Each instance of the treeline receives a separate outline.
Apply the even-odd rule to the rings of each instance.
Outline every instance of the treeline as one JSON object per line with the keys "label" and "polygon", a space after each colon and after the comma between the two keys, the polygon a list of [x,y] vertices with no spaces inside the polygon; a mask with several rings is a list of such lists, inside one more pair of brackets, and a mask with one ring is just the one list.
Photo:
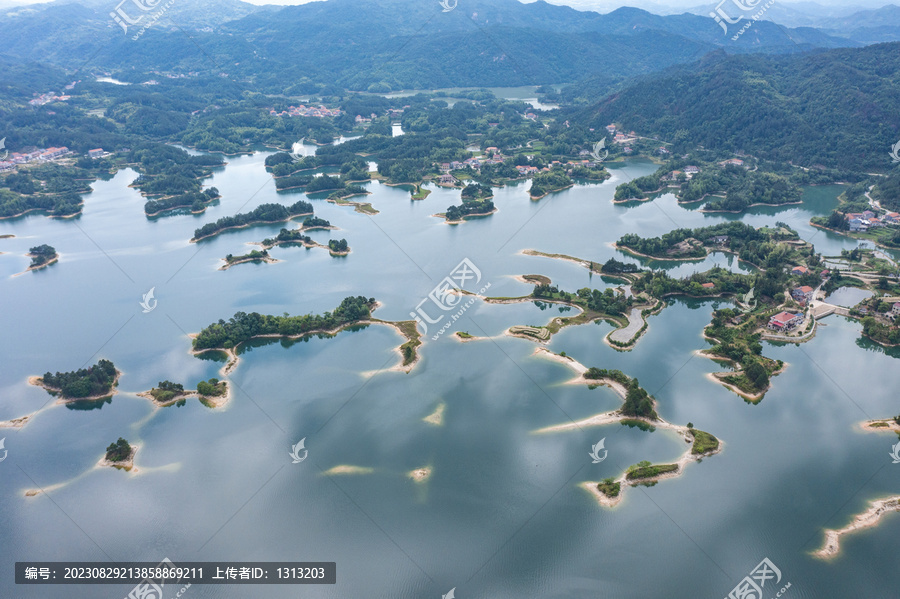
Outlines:
{"label": "treeline", "polygon": [[313,206],[308,202],[301,200],[288,207],[278,204],[270,203],[262,204],[249,213],[240,213],[233,216],[222,217],[213,223],[208,223],[195,230],[193,241],[212,236],[226,229],[241,227],[261,223],[269,223],[285,221],[296,215],[313,213]]}
{"label": "treeline", "polygon": [[327,312],[321,315],[280,316],[264,315],[255,312],[249,313],[239,312],[227,321],[221,320],[203,329],[193,341],[194,350],[219,348],[228,349],[259,335],[275,335],[294,336],[320,330],[331,330],[369,317],[375,304],[374,298],[366,298],[362,296],[346,297],[333,312]]}
{"label": "treeline", "polygon": [[144,208],[145,214],[152,216],[163,212],[180,208],[190,208],[192,212],[201,212],[206,209],[208,204],[219,197],[219,193],[216,187],[211,187],[201,192],[192,192],[176,195],[169,198],[146,201]]}
{"label": "treeline", "polygon": [[117,373],[115,366],[111,361],[102,358],[96,365],[69,372],[57,372],[53,374],[48,371],[40,378],[43,384],[53,389],[58,390],[63,398],[75,399],[101,395],[110,392],[116,379]]}

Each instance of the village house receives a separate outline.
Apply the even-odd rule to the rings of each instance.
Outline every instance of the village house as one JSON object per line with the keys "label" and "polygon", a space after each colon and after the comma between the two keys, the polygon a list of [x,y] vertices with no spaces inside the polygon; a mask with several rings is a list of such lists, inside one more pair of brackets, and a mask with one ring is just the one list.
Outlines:
{"label": "village house", "polygon": [[705,289],[713,289],[715,286],[715,284],[711,282],[706,282],[708,283],[703,283],[701,286]]}
{"label": "village house", "polygon": [[684,172],[689,175],[691,175],[696,174],[700,172],[700,168],[696,166],[692,165],[689,165],[684,168]]}
{"label": "village house", "polygon": [[744,161],[740,159],[732,158],[734,159],[729,159],[724,161],[720,163],[719,164],[724,167],[725,166],[731,165],[736,166],[742,166],[744,165]]}
{"label": "village house", "polygon": [[88,156],[93,159],[100,158],[102,157],[104,152],[102,148],[95,148],[97,149],[92,149],[88,151]]}
{"label": "village house", "polygon": [[768,325],[769,328],[775,330],[785,332],[792,330],[801,324],[804,319],[802,314],[796,314],[788,312],[780,312],[770,318]]}
{"label": "village house", "polygon": [[807,273],[808,272],[808,268],[804,266],[797,266],[792,268],[791,273],[794,275],[802,275]]}
{"label": "village house", "polygon": [[609,134],[614,134],[616,130],[616,128],[614,124],[610,124],[605,127]]}
{"label": "village house", "polygon": [[891,313],[895,318],[900,315],[900,302],[895,302],[892,307]]}
{"label": "village house", "polygon": [[868,225],[862,220],[858,218],[854,218],[849,221],[849,229],[851,232],[868,231]]}
{"label": "village house", "polygon": [[814,289],[809,286],[802,286],[792,290],[791,294],[794,299],[803,305],[811,301],[813,297]]}
{"label": "village house", "polygon": [[900,213],[892,212],[887,212],[882,218],[883,222],[891,224],[896,224],[900,223]]}
{"label": "village house", "polygon": [[456,185],[457,179],[450,174],[446,173],[439,176],[438,181],[441,185]]}

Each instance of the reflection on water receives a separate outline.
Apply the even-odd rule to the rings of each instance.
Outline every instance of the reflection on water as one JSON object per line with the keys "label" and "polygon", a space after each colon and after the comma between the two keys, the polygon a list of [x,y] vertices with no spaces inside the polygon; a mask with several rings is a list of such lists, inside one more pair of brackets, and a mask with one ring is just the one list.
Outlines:
{"label": "reflection on water", "polygon": [[[131,169],[94,184],[78,223],[35,216],[0,223],[4,252],[20,256],[39,239],[57,247],[64,258],[41,275],[0,279],[0,326],[11,342],[0,375],[0,420],[29,414],[49,400],[45,392],[24,382],[37,372],[75,369],[104,356],[122,371],[122,391],[112,399],[44,411],[5,442],[10,455],[0,466],[0,559],[126,559],[158,562],[164,556],[213,560],[336,560],[342,570],[335,588],[304,587],[308,597],[436,597],[459,584],[459,595],[497,598],[617,596],[622,598],[724,596],[736,584],[720,572],[745,572],[767,555],[810,597],[888,596],[900,583],[895,563],[898,518],[849,541],[841,559],[828,565],[813,562],[797,539],[820,539],[822,526],[843,523],[873,497],[899,492],[894,471],[884,467],[890,439],[857,431],[856,421],[896,414],[897,354],[860,339],[860,324],[833,315],[805,346],[765,344],[764,354],[788,363],[761,404],[751,406],[704,376],[722,367],[698,355],[712,310],[729,302],[672,299],[631,352],[619,352],[602,342],[610,323],[564,328],[546,346],[590,366],[619,369],[634,377],[657,398],[661,417],[711,432],[725,441],[724,452],[689,468],[685,476],[635,491],[615,510],[600,508],[576,483],[614,476],[641,460],[667,464],[684,452],[684,441],[634,422],[539,436],[531,431],[618,408],[622,401],[608,388],[565,384],[575,375],[569,367],[532,355],[538,344],[503,334],[513,324],[543,324],[568,307],[534,302],[500,305],[477,301],[452,327],[486,339],[464,343],[451,334],[421,346],[421,363],[409,374],[393,371],[402,337],[390,327],[360,327],[337,335],[249,343],[229,378],[234,396],[225,408],[211,409],[191,400],[168,411],[132,394],[166,379],[186,385],[220,375],[222,351],[191,357],[188,334],[239,312],[307,314],[332,311],[346,295],[362,294],[382,301],[376,317],[402,320],[464,256],[470,258],[497,296],[522,297],[534,289],[510,275],[544,274],[565,291],[622,286],[622,280],[592,274],[576,263],[522,255],[529,248],[603,262],[611,258],[639,264],[610,245],[625,233],[659,236],[676,227],[705,226],[741,217],[687,210],[670,195],[634,207],[611,204],[616,184],[656,171],[655,164],[637,160],[614,168],[614,180],[581,185],[532,203],[522,181],[494,190],[499,213],[451,228],[430,215],[460,202],[459,190],[435,188],[425,200],[410,201],[409,191],[369,181],[367,200],[381,212],[371,217],[314,196],[315,213],[341,229],[311,233],[317,241],[344,236],[355,251],[340,262],[322,252],[278,249],[276,266],[218,271],[222,256],[247,252],[246,244],[278,233],[283,223],[238,230],[195,245],[188,242],[198,225],[270,202],[288,203],[307,196],[299,191],[277,194],[261,153],[230,157],[205,185],[217,186],[223,197],[203,215],[147,220]],[[802,205],[750,211],[743,219],[757,227],[784,220],[828,255],[854,247],[857,242],[809,227],[810,216],[830,213],[841,187],[807,188]],[[141,444],[139,477],[104,468],[26,502],[22,491],[91,470],[108,442],[121,436]],[[1,577],[0,596],[93,599],[98,593],[89,586],[22,588]],[[653,264],[679,277],[716,266],[749,272],[733,255],[715,254],[698,263]],[[322,477],[320,473],[346,463],[373,470],[365,477]],[[196,596],[235,599],[248,596],[240,587],[223,585]],[[610,458],[593,466],[587,451],[604,437]],[[296,588],[271,584],[259,597],[296,598]],[[145,315],[137,302],[153,286],[160,307]],[[310,459],[292,465],[289,450],[305,437]],[[430,479],[415,484],[404,473],[431,466]],[[441,426],[422,421],[444,404]],[[297,154],[315,151],[304,143]]]}

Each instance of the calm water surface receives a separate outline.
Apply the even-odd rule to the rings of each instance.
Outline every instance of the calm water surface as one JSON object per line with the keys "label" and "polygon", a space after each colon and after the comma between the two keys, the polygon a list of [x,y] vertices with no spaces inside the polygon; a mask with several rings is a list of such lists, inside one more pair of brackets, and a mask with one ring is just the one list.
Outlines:
{"label": "calm water surface", "polygon": [[[270,253],[283,262],[217,270],[223,257],[275,233],[282,224],[233,231],[195,245],[188,242],[195,227],[267,202],[293,203],[305,194],[276,191],[259,154],[232,158],[205,183],[218,187],[223,198],[203,214],[146,219],[131,169],[94,184],[80,219],[55,221],[38,215],[0,223],[0,265],[1,326],[6,340],[0,382],[0,420],[36,412],[52,398],[25,380],[48,370],[72,370],[108,357],[124,372],[112,402],[81,410],[48,404],[25,429],[4,431],[8,458],[0,464],[1,597],[125,597],[130,586],[14,587],[11,564],[17,560],[301,560],[337,562],[337,586],[191,587],[195,598],[293,597],[439,597],[454,586],[462,597],[723,597],[766,556],[793,585],[786,597],[896,597],[899,516],[887,516],[880,527],[846,538],[842,556],[828,564],[811,558],[825,527],[841,527],[873,499],[900,492],[900,468],[888,458],[893,435],[860,432],[858,421],[897,414],[898,354],[861,340],[858,323],[831,315],[809,345],[766,345],[765,354],[789,364],[760,405],[750,405],[704,376],[720,367],[695,353],[708,346],[700,334],[717,302],[676,301],[656,317],[633,352],[618,352],[602,343],[608,323],[565,329],[548,344],[588,365],[625,370],[658,398],[663,418],[710,431],[725,442],[724,451],[653,487],[628,489],[624,502],[614,510],[601,508],[576,484],[616,475],[638,460],[674,461],[685,443],[666,431],[646,432],[618,425],[539,436],[532,431],[616,408],[620,402],[608,389],[565,384],[572,371],[532,355],[536,344],[502,335],[513,324],[542,324],[559,315],[559,306],[473,304],[452,328],[492,338],[463,344],[448,334],[426,343],[413,373],[378,371],[396,365],[400,336],[392,329],[374,326],[321,339],[248,348],[230,379],[235,394],[227,408],[213,411],[195,402],[159,410],[135,395],[166,378],[190,386],[217,373],[221,363],[189,357],[189,333],[240,310],[275,314],[331,311],[344,296],[360,294],[381,300],[380,318],[403,319],[466,256],[477,266],[492,295],[523,295],[531,290],[512,275],[541,272],[566,289],[615,286],[573,264],[520,254],[527,247],[603,261],[613,257],[635,263],[610,245],[625,232],[653,235],[741,218],[679,207],[671,194],[645,204],[612,205],[615,185],[656,170],[650,162],[631,162],[602,184],[583,184],[533,203],[523,181],[495,191],[496,215],[450,227],[431,215],[459,202],[459,191],[435,188],[424,201],[411,201],[405,189],[368,182],[374,218],[314,198],[315,212],[341,229],[310,233],[317,241],[346,237],[352,254],[337,260],[321,249],[275,248]],[[743,220],[757,226],[784,220],[828,255],[855,247],[855,241],[811,228],[809,218],[834,208],[839,187],[808,188],[802,205],[751,210]],[[93,468],[108,444],[122,435],[140,446],[136,474]],[[28,266],[27,248],[45,242],[57,247],[62,260],[47,270],[15,277]],[[747,272],[733,256],[715,254],[703,262],[653,266],[681,277],[716,265]],[[372,468],[370,475],[326,476],[323,472],[339,464]],[[289,447],[305,436],[310,459],[292,465]],[[593,465],[586,453],[604,437],[609,459]],[[434,470],[427,483],[413,483],[406,473],[426,465]],[[145,315],[138,301],[153,286],[159,304]],[[422,421],[443,404],[443,426]],[[32,488],[45,488],[43,496],[23,497]]]}

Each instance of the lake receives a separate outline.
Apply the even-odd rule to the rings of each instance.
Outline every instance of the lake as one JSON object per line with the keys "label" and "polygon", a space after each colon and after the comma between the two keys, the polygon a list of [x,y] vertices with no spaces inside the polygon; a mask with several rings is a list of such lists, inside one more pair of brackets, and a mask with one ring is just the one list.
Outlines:
{"label": "lake", "polygon": [[[826,527],[840,528],[875,499],[900,493],[900,466],[890,464],[891,434],[862,433],[858,421],[897,415],[898,354],[860,339],[860,324],[836,315],[826,318],[813,341],[802,346],[764,343],[764,354],[789,364],[760,404],[752,405],[704,376],[721,368],[695,352],[708,347],[700,333],[721,301],[672,300],[631,352],[617,352],[603,342],[609,323],[566,328],[548,344],[589,366],[622,369],[657,397],[662,418],[708,431],[724,441],[724,452],[688,467],[682,477],[630,489],[617,509],[602,508],[577,483],[614,476],[638,461],[674,461],[685,443],[671,433],[613,425],[549,435],[532,431],[617,408],[621,403],[609,389],[563,384],[573,376],[568,367],[533,356],[536,343],[501,335],[512,324],[544,324],[559,314],[559,306],[487,305],[477,300],[436,342],[426,335],[421,361],[410,374],[392,371],[402,337],[390,327],[373,326],[323,339],[255,346],[228,378],[235,395],[224,409],[208,409],[196,401],[159,410],[135,394],[167,379],[191,386],[216,375],[222,363],[190,357],[190,333],[239,311],[273,314],[330,312],[348,295],[374,297],[383,304],[376,317],[403,320],[462,259],[472,261],[492,296],[525,295],[532,289],[512,276],[538,272],[568,290],[614,286],[575,264],[521,254],[528,248],[592,259],[638,262],[610,245],[624,233],[657,236],[677,227],[696,227],[742,218],[681,207],[670,194],[644,204],[612,205],[616,184],[656,171],[647,160],[612,166],[610,181],[584,184],[531,202],[526,181],[495,190],[496,214],[451,227],[431,215],[459,202],[459,190],[437,188],[424,200],[411,202],[409,190],[366,182],[376,217],[313,198],[314,211],[341,230],[309,232],[315,241],[346,237],[353,253],[337,259],[320,249],[274,247],[270,254],[283,262],[217,270],[224,255],[245,253],[253,242],[278,233],[280,223],[229,232],[195,245],[188,242],[197,226],[269,202],[293,203],[306,194],[277,191],[263,164],[268,152],[233,157],[204,184],[216,186],[223,197],[203,214],[146,219],[131,169],[94,183],[80,218],[56,221],[37,215],[0,222],[0,261],[1,326],[7,340],[0,380],[0,420],[41,410],[25,428],[1,430],[9,457],[0,464],[0,556],[6,565],[0,597],[124,598],[131,585],[14,587],[10,570],[16,560],[336,561],[335,586],[192,586],[185,598],[440,597],[455,586],[457,598],[723,597],[766,556],[792,585],[785,597],[895,597],[900,578],[896,565],[900,517],[889,514],[878,527],[843,539],[843,555],[829,563],[812,558]],[[123,371],[117,396],[93,409],[68,409],[26,382],[29,376],[79,368],[109,358]],[[832,211],[840,186],[806,188],[802,205],[751,209],[742,219],[756,227],[784,221],[830,256],[855,247],[856,241],[808,226],[809,217]],[[134,474],[94,467],[108,445],[121,436],[140,446]],[[657,265],[680,277],[718,265],[747,272],[733,255],[714,254],[702,262]],[[28,266],[27,249],[45,242],[57,247],[61,261],[45,270],[14,277]],[[368,474],[329,476],[323,473],[339,464],[371,468]],[[603,437],[609,459],[593,465],[587,453]],[[288,452],[304,437],[309,459],[294,465]],[[138,302],[153,287],[158,306],[144,314]],[[433,469],[428,481],[416,483],[407,474],[422,466]],[[453,330],[492,338],[459,343]],[[444,405],[442,426],[422,421]],[[33,487],[47,492],[26,499]]]}

